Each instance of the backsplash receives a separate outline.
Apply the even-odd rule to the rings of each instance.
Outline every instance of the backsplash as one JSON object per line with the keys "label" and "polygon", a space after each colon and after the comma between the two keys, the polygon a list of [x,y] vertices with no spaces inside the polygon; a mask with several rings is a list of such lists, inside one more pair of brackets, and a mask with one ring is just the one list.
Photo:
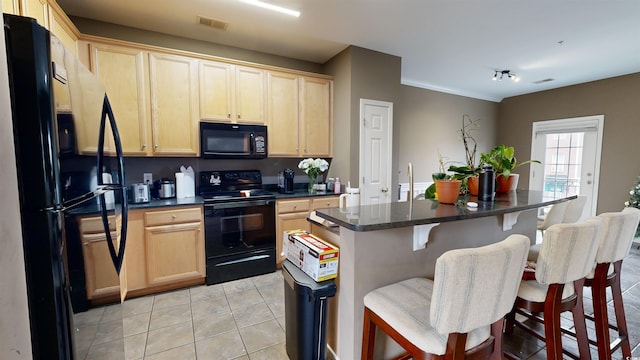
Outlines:
{"label": "backsplash", "polygon": [[287,168],[295,169],[296,175],[294,181],[303,183],[308,182],[308,176],[301,170],[297,168],[298,164],[301,159],[293,158],[269,158],[261,160],[241,159],[243,160],[231,159],[212,160],[197,158],[169,158],[161,157],[141,158],[125,157],[125,180],[127,184],[131,183],[142,182],[144,172],[152,172],[154,180],[159,179],[164,177],[173,179],[176,172],[180,172],[180,166],[191,166],[196,174],[201,171],[222,170],[245,170],[256,169],[261,171],[264,184],[277,184],[278,180],[277,174]]}
{"label": "backsplash", "polygon": [[[231,160],[222,159],[218,160],[178,157],[174,158],[166,157],[124,157],[125,171],[125,184],[129,184],[143,182],[143,173],[152,173],[154,181],[163,178],[175,179],[175,173],[180,171],[181,166],[191,166],[196,174],[201,171],[222,170],[245,170],[256,169],[261,171],[263,178],[263,185],[278,184],[278,173],[287,168],[293,169],[295,173],[294,183],[308,183],[308,177],[298,166],[301,158],[270,158],[259,160],[244,159],[240,160],[235,159]],[[88,169],[95,166],[95,156],[78,156],[71,159],[64,159],[61,163],[62,172],[80,169]],[[331,162],[331,158],[326,160]]]}

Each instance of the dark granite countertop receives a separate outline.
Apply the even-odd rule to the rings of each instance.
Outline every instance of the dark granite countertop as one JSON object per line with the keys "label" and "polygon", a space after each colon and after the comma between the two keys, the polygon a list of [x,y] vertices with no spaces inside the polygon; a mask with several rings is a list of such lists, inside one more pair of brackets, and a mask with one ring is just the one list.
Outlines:
{"label": "dark granite countertop", "polygon": [[[543,200],[541,191],[520,190],[497,195],[494,202],[479,202],[475,196],[461,196],[456,205],[448,204],[442,204],[433,200],[415,200],[411,203],[407,202],[399,202],[339,209],[337,208],[316,210],[316,214],[321,217],[348,229],[360,232],[398,228],[425,224],[446,222],[478,218],[517,212],[542,207],[575,198],[575,196],[554,200]],[[469,200],[478,203],[478,208],[473,210],[465,205]]]}
{"label": "dark granite countertop", "polygon": [[[201,205],[205,202],[201,196],[192,197],[179,199],[175,198],[163,199],[154,199],[147,203],[139,203],[137,204],[129,203],[128,207],[130,210],[167,207],[195,205]],[[271,191],[274,196],[278,199],[301,198],[332,196],[338,196],[338,194],[328,193],[309,194],[306,189],[296,189],[294,193],[290,194],[282,194],[276,191]],[[85,215],[98,214],[100,211],[99,206],[95,203],[94,203],[74,208],[67,211],[66,213],[70,215]]]}

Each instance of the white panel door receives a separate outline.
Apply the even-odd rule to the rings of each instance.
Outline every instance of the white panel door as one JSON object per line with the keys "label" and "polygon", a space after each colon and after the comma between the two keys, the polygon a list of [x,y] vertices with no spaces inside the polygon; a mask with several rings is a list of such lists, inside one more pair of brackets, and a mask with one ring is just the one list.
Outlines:
{"label": "white panel door", "polygon": [[389,102],[361,99],[360,106],[361,125],[360,130],[360,183],[361,205],[371,205],[391,202],[391,161],[393,110],[393,104]]}
{"label": "white panel door", "polygon": [[537,122],[533,123],[532,140],[532,159],[541,160],[542,165],[532,164],[530,174],[530,189],[543,191],[543,196],[545,200],[575,195],[583,195],[588,196],[581,220],[596,214],[602,133],[604,122],[604,115]]}

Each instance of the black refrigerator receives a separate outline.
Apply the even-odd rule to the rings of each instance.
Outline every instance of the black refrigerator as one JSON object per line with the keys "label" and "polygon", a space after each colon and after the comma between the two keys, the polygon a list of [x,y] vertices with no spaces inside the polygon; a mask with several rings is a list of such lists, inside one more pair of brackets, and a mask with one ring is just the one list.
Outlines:
{"label": "black refrigerator", "polygon": [[[126,242],[127,204],[122,151],[115,121],[106,93],[97,80],[49,31],[38,25],[34,19],[4,14],[4,26],[8,65],[20,206],[32,348],[34,359],[75,359],[73,312],[69,297],[67,246],[65,239],[64,212],[88,203],[97,205],[108,240],[109,250],[116,272],[120,274]],[[62,115],[75,121],[93,121],[99,128],[96,138],[95,169],[113,175],[110,182],[101,176],[97,176],[97,187],[72,199],[63,199],[60,166],[60,152],[57,120]],[[63,111],[57,111],[54,88],[64,89],[72,107]],[[115,219],[117,227],[114,237],[109,230],[108,219]]]}

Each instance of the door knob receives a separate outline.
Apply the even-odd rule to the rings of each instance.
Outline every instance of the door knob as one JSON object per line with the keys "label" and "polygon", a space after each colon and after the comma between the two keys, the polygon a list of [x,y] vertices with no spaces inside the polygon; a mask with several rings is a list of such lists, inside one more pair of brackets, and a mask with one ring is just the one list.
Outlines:
{"label": "door knob", "polygon": [[388,188],[387,187],[383,187],[381,190],[381,192],[385,193],[388,192]]}

